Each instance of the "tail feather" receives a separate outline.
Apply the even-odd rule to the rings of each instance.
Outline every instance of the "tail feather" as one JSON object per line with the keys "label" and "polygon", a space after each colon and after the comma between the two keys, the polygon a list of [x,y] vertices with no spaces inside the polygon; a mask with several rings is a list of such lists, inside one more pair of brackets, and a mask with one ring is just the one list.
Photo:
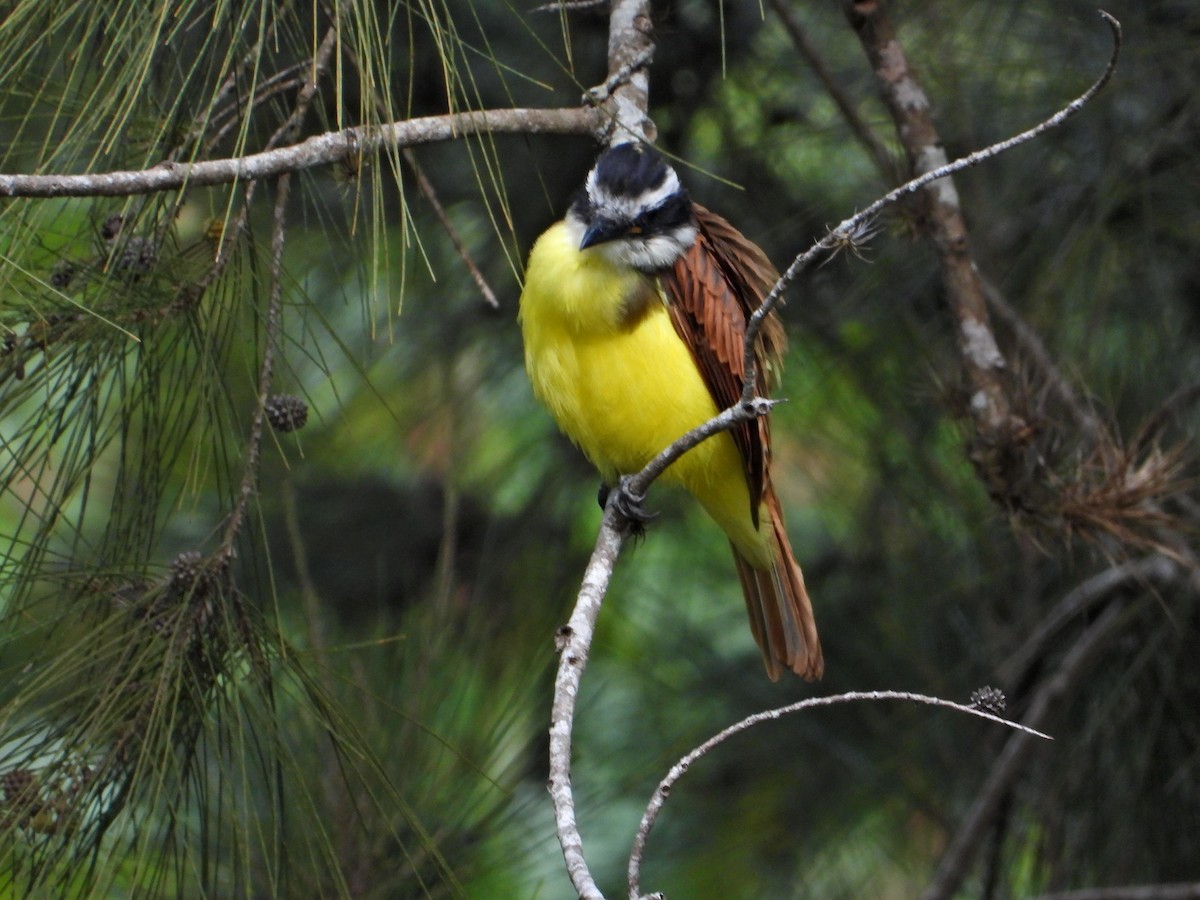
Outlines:
{"label": "tail feather", "polygon": [[747,607],[752,631],[762,652],[767,675],[777,681],[784,669],[789,669],[807,680],[819,679],[823,673],[824,663],[811,602],[805,587],[802,572],[790,548],[777,498],[769,489],[764,500],[774,544],[774,561],[769,569],[758,569],[734,547],[733,552]]}

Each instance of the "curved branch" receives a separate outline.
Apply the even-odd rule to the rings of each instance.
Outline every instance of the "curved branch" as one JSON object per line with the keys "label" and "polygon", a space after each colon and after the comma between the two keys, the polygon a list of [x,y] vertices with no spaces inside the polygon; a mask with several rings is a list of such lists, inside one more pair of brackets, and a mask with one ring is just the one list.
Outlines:
{"label": "curved branch", "polygon": [[887,193],[862,211],[842,222],[806,251],[796,257],[749,321],[744,342],[745,376],[742,400],[747,401],[753,397],[756,379],[755,345],[765,319],[779,303],[782,294],[798,276],[827,252],[854,246],[869,232],[874,218],[884,209],[939,179],[976,165],[1027,142],[1062,124],[1083,109],[1107,84],[1115,70],[1122,44],[1122,31],[1119,21],[1106,12],[1100,11],[1113,36],[1113,49],[1103,73],[1085,92],[1043,122],[1019,134],[924,173]]}
{"label": "curved branch", "polygon": [[777,720],[789,714],[812,708],[854,702],[899,700],[949,708],[1007,725],[1029,736],[1053,740],[1049,735],[979,708],[917,693],[896,691],[858,691],[829,696],[812,698],[752,715],[724,729],[682,757],[659,783],[642,817],[632,849],[628,869],[629,897],[633,900],[642,900],[640,889],[640,869],[647,839],[666,800],[675,783],[689,770],[691,764],[731,737],[765,721]]}
{"label": "curved branch", "polygon": [[138,195],[193,186],[206,186],[267,178],[328,164],[390,146],[404,147],[462,138],[478,134],[596,134],[608,121],[601,110],[584,107],[565,109],[501,109],[416,118],[378,126],[360,126],[313,136],[299,143],[242,157],[186,163],[165,161],[147,170],[71,175],[0,175],[0,197],[81,197]]}

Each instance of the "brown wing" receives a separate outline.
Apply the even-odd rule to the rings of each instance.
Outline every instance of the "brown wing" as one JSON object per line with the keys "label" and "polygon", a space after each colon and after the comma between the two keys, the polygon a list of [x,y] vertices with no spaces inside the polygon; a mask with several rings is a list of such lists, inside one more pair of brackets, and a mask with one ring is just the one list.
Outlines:
{"label": "brown wing", "polygon": [[[697,241],[663,278],[675,331],[688,346],[719,410],[738,402],[745,370],[743,351],[747,320],[779,277],[765,254],[724,219],[695,203],[694,208],[699,228]],[[751,514],[756,526],[769,460],[769,426],[765,418],[742,424],[731,433],[746,465],[751,501]],[[785,333],[776,315],[769,316],[756,345],[757,389],[761,396],[768,396],[785,348]]]}

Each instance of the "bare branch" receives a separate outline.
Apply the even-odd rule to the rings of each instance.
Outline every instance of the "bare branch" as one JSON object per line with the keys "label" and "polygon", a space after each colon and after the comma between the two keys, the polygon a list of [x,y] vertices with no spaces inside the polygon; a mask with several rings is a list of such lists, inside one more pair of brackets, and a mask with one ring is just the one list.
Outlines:
{"label": "bare branch", "polygon": [[659,783],[642,817],[632,849],[628,870],[629,897],[633,900],[643,900],[640,888],[640,868],[649,834],[674,785],[690,768],[692,764],[731,737],[763,722],[777,720],[787,715],[813,708],[857,702],[904,701],[948,708],[1006,725],[1028,736],[1051,740],[1050,736],[1025,725],[1001,717],[976,707],[916,693],[896,691],[870,691],[866,692],[849,692],[831,696],[811,698],[781,707],[754,714],[724,729],[682,757]]}
{"label": "bare branch", "polygon": [[572,12],[596,9],[608,4],[609,0],[557,0],[557,2],[549,3],[534,7],[529,11],[533,13],[554,12]]}
{"label": "bare branch", "polygon": [[349,155],[370,154],[386,146],[404,147],[456,139],[477,134],[594,134],[608,122],[603,112],[585,107],[566,109],[501,109],[416,118],[378,126],[361,126],[314,136],[299,143],[242,157],[186,163],[166,161],[147,170],[71,175],[0,175],[0,197],[123,196],[268,178],[340,161]]}
{"label": "bare branch", "polygon": [[[980,273],[973,260],[970,238],[955,185],[948,177],[928,186],[922,193],[923,224],[938,253],[947,301],[956,322],[961,363],[971,393],[970,411],[985,449],[1005,448],[1011,444],[1011,436],[1025,425],[1013,410],[1007,363],[991,329]],[[868,55],[912,169],[917,175],[945,164],[947,160],[942,140],[933,121],[931,103],[907,61],[884,3],[867,0],[846,0],[846,14]]]}
{"label": "bare branch", "polygon": [[871,222],[884,209],[939,179],[974,166],[1034,139],[1065,122],[1085,107],[1107,83],[1115,70],[1122,42],[1120,23],[1108,13],[1100,12],[1112,33],[1114,42],[1113,51],[1101,76],[1082,94],[1049,118],[1028,130],[926,172],[887,193],[862,211],[843,221],[818,242],[795,258],[749,321],[744,342],[745,373],[743,401],[749,400],[754,394],[756,371],[754,348],[764,321],[779,302],[782,294],[801,274],[826,253],[856,241],[858,236],[870,229]]}
{"label": "bare branch", "polygon": [[576,820],[570,773],[572,733],[575,707],[583,671],[586,665],[599,611],[623,541],[613,494],[610,498],[593,553],[586,570],[576,604],[568,623],[559,630],[556,640],[560,661],[556,676],[550,733],[550,772],[548,786],[554,805],[557,832],[570,878],[582,900],[599,900],[603,898],[588,869]]}
{"label": "bare branch", "polygon": [[728,408],[682,437],[652,459],[645,468],[628,480],[625,487],[631,494],[642,496],[650,485],[672,463],[689,450],[715,434],[732,429],[743,422],[768,414],[775,405],[785,401],[781,398],[772,399],[755,397]]}
{"label": "bare branch", "polygon": [[654,52],[649,0],[614,0],[610,16],[608,54],[609,72],[605,83],[599,90],[599,97],[606,101],[605,108],[610,121],[608,143],[613,144],[629,141],[653,142],[657,134],[655,126],[648,116],[649,79],[647,65]]}

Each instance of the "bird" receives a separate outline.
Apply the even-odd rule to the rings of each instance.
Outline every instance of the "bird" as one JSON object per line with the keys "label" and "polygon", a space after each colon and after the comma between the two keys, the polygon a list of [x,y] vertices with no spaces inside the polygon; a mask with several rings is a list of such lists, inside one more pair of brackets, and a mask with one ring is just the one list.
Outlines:
{"label": "bird", "polygon": [[[534,394],[565,433],[599,471],[604,487],[615,488],[682,435],[739,401],[745,372],[744,340],[749,318],[779,278],[765,253],[721,216],[692,201],[673,167],[655,150],[639,142],[625,142],[603,149],[562,219],[549,227],[535,242],[528,257],[518,315],[524,346],[525,366]],[[768,676],[775,682],[787,669],[810,681],[822,677],[824,664],[810,598],[786,533],[782,509],[770,477],[771,452],[769,422],[763,416],[705,440],[675,461],[660,477],[689,491],[729,538],[751,625]],[[781,323],[774,313],[766,319],[755,349],[756,391],[766,398],[777,380],[787,340]]]}

